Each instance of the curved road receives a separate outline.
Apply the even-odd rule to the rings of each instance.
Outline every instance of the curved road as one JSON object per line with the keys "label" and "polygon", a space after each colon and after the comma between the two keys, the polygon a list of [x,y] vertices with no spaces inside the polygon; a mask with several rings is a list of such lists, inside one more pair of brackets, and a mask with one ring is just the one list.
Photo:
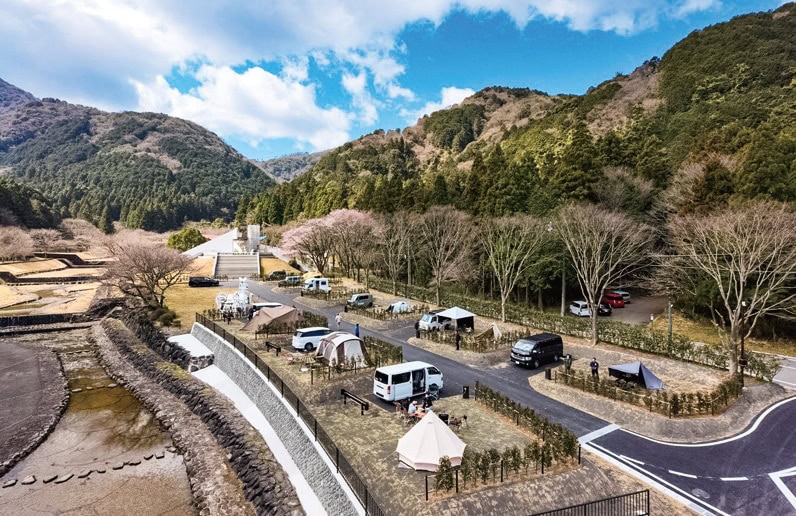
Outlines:
{"label": "curved road", "polygon": [[[361,335],[369,335],[402,347],[405,359],[426,361],[439,367],[444,373],[444,395],[460,394],[463,385],[474,386],[476,380],[492,387],[542,414],[552,421],[564,425],[578,435],[585,447],[658,488],[678,497],[698,513],[723,515],[796,514],[796,430],[796,398],[789,398],[772,406],[763,413],[743,432],[734,437],[710,443],[692,444],[676,444],[656,441],[622,429],[596,417],[542,395],[531,388],[527,381],[529,374],[540,374],[517,367],[478,369],[408,344],[408,339],[414,335],[414,328],[408,326],[388,331],[373,331],[361,328]],[[289,305],[294,304],[295,294],[274,292],[271,286],[250,280],[248,289],[261,298]],[[327,309],[303,308],[326,317],[331,322],[342,309],[342,305]],[[353,325],[343,322],[341,329],[352,331]],[[392,410],[386,403],[376,400],[382,406]]]}

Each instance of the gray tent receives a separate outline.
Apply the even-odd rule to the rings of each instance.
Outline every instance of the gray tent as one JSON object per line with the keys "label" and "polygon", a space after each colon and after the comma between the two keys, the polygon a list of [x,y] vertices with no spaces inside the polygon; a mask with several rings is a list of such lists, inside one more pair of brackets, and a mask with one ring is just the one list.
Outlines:
{"label": "gray tent", "polygon": [[632,381],[649,390],[664,390],[664,383],[640,362],[633,362],[631,363],[608,366],[609,376]]}

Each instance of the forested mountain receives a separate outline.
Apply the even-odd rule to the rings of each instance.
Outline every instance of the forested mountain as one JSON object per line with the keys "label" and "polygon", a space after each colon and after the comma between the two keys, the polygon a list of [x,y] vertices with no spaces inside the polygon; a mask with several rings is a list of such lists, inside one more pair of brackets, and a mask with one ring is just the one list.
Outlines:
{"label": "forested mountain", "polygon": [[311,153],[302,153],[292,154],[264,161],[254,161],[252,162],[277,182],[280,183],[292,180],[311,169],[321,158],[327,152],[325,151]]}
{"label": "forested mountain", "polygon": [[578,96],[552,96],[528,89],[486,88],[454,107],[428,115],[404,131],[378,131],[326,153],[310,171],[288,183],[243,200],[239,220],[277,224],[301,217],[318,217],[340,207],[389,212],[400,209],[421,210],[436,204],[450,204],[477,215],[504,215],[523,211],[543,216],[568,199],[592,201],[645,218],[666,213],[703,212],[745,199],[760,198],[796,202],[796,4],[790,3],[772,12],[747,15],[691,33],[660,58],[651,58],[628,76],[619,75]]}
{"label": "forested mountain", "polygon": [[37,188],[51,200],[57,215],[79,217],[97,223],[108,217],[124,222],[128,227],[161,230],[174,228],[186,221],[232,216],[241,196],[263,190],[273,183],[264,173],[212,133],[194,123],[160,114],[127,112],[111,113],[47,98],[40,100],[0,80],[0,173]]}
{"label": "forested mountain", "polygon": [[50,201],[39,192],[20,183],[0,178],[0,226],[22,226],[28,228],[48,228],[55,227],[60,221],[58,215],[52,208]]}

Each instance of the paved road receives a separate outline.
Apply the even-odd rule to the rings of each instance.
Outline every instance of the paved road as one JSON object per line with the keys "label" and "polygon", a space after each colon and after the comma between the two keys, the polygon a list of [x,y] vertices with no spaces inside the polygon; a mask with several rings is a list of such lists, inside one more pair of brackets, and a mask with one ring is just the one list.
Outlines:
{"label": "paved road", "polygon": [[[462,392],[462,385],[474,386],[476,380],[485,383],[556,422],[566,426],[579,436],[586,447],[642,477],[659,489],[668,489],[698,509],[709,513],[741,515],[774,514],[779,515],[796,514],[796,433],[793,428],[796,417],[796,397],[786,400],[764,412],[749,428],[738,436],[707,445],[679,445],[654,441],[630,432],[540,394],[529,387],[528,375],[541,373],[513,367],[477,369],[411,345],[407,341],[414,333],[414,328],[408,326],[388,331],[361,330],[361,335],[370,335],[403,347],[405,360],[421,360],[432,363],[443,371],[445,384],[443,395],[456,395]],[[291,305],[296,295],[273,292],[269,285],[250,281],[248,289],[262,298]],[[342,306],[325,309],[309,309],[315,313],[325,315],[331,323]],[[344,322],[341,329],[351,331],[353,326]]]}
{"label": "paved road", "polygon": [[796,357],[787,357],[782,360],[782,370],[774,377],[773,381],[790,390],[796,390]]}
{"label": "paved road", "polygon": [[707,510],[718,514],[779,515],[796,513],[796,497],[793,490],[796,486],[796,433],[793,426],[796,415],[796,398],[789,398],[774,405],[762,414],[743,432],[733,437],[710,443],[694,444],[663,443],[623,430],[611,432],[595,439],[587,445],[605,453],[646,477],[668,486],[674,491]]}

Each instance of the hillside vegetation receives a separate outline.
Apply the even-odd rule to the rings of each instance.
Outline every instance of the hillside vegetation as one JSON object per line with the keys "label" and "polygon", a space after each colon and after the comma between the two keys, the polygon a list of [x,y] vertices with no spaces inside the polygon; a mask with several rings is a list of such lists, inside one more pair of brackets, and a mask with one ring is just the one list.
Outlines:
{"label": "hillside vegetation", "polygon": [[177,227],[187,220],[229,218],[233,215],[240,196],[257,192],[271,185],[272,181],[261,171],[213,134],[194,123],[160,114],[127,112],[109,113],[52,99],[37,100],[4,82],[0,82],[0,105],[7,99],[15,99],[5,111],[0,111],[0,172],[36,187],[51,200],[55,211],[61,217],[80,217],[100,225],[103,221],[105,211],[112,220],[120,220],[129,227],[160,231]]}
{"label": "hillside vegetation", "polygon": [[567,200],[587,200],[623,210],[637,217],[650,219],[668,213],[704,212],[753,198],[796,202],[796,4],[787,4],[772,12],[747,15],[691,33],[660,58],[651,58],[628,76],[620,75],[597,86],[580,96],[553,96],[527,89],[487,88],[454,107],[431,114],[403,131],[378,131],[330,151],[305,175],[244,201],[238,220],[277,224],[303,217],[318,217],[342,207],[387,212],[403,209],[421,211],[433,205],[449,204],[477,215],[506,215],[522,211],[543,216]]}

